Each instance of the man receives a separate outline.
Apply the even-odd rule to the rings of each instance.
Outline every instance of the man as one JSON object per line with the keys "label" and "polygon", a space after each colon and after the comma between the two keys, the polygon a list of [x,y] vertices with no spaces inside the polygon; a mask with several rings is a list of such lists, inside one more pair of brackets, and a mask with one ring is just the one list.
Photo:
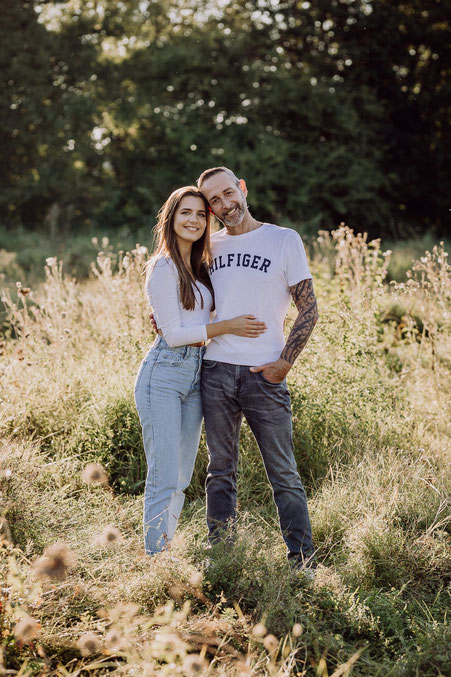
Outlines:
{"label": "man", "polygon": [[[293,451],[291,404],[285,378],[306,344],[318,318],[317,306],[305,252],[300,236],[293,230],[258,221],[248,212],[246,184],[225,167],[214,167],[203,172],[196,183],[208,201],[212,212],[226,227],[211,237],[213,259],[210,274],[214,290],[217,319],[221,320],[244,313],[250,313],[267,324],[267,331],[261,337],[250,339],[227,334],[213,339],[207,347],[202,369],[201,387],[209,460],[206,488],[208,525],[210,543],[217,541],[224,529],[232,525],[236,515],[237,497],[237,473],[240,426],[244,415],[257,441],[273,492],[283,537],[287,546],[289,560],[298,568],[314,565],[312,536],[305,492],[298,473]],[[283,322],[292,297],[299,313],[286,342],[283,333]]]}

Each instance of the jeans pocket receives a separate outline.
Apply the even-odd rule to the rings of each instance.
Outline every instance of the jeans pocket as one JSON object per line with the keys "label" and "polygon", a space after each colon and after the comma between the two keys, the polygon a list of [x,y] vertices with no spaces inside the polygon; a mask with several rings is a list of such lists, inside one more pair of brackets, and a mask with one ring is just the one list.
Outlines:
{"label": "jeans pocket", "polygon": [[181,354],[174,352],[170,350],[162,350],[159,354],[157,360],[157,364],[168,366],[173,366],[175,367],[181,365],[183,359]]}
{"label": "jeans pocket", "polygon": [[207,360],[209,359],[203,359],[202,364],[203,369],[210,370],[208,369],[212,369],[217,365],[217,361]]}
{"label": "jeans pocket", "polygon": [[280,382],[272,382],[268,380],[264,377],[263,372],[258,372],[260,376],[262,381],[269,386],[275,387],[279,387],[285,385],[285,379],[284,379]]}

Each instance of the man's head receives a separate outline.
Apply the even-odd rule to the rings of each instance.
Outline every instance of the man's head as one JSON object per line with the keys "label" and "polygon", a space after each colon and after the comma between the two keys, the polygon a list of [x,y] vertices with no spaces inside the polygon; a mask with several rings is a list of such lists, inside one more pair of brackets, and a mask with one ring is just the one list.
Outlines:
{"label": "man's head", "polygon": [[208,201],[209,205],[215,216],[229,228],[233,228],[242,224],[243,220],[249,213],[246,199],[247,193],[247,189],[244,180],[238,179],[232,171],[225,167],[215,167],[206,170],[202,173],[197,181],[197,185]]}

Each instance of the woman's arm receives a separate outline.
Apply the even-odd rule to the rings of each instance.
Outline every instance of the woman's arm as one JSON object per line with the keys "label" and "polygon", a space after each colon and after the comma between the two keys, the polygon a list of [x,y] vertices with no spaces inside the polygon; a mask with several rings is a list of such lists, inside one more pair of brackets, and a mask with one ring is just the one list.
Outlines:
{"label": "woman's arm", "polygon": [[196,343],[207,340],[206,324],[183,327],[177,288],[177,273],[165,259],[159,259],[146,279],[146,291],[149,302],[153,309],[155,320],[159,330],[170,347],[176,347]]}
{"label": "woman's arm", "polygon": [[208,324],[207,327],[207,335],[209,339],[224,334],[233,334],[240,336],[255,338],[265,331],[266,327],[265,323],[259,321],[252,315],[242,315],[231,319]]}
{"label": "woman's arm", "polygon": [[257,320],[251,315],[244,315],[228,320],[206,324],[189,326],[183,326],[180,310],[177,287],[177,273],[166,260],[160,259],[153,268],[146,281],[146,290],[149,302],[153,309],[155,323],[170,347],[176,347],[200,342],[226,333],[255,338],[259,336],[267,328],[264,323]]}

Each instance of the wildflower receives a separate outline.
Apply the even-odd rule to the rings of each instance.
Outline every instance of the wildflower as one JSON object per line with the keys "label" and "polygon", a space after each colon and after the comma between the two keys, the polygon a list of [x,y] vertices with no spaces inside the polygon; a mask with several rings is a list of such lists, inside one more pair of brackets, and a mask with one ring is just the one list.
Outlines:
{"label": "wildflower", "polygon": [[46,264],[48,267],[52,267],[56,265],[57,265],[57,258],[55,257],[47,257],[46,260]]}
{"label": "wildflower", "polygon": [[89,632],[81,636],[77,642],[77,646],[79,649],[82,656],[87,656],[100,650],[100,642],[98,636],[93,633]]}
{"label": "wildflower", "polygon": [[63,543],[55,543],[45,549],[44,554],[34,563],[33,568],[38,578],[47,576],[50,578],[64,578],[68,568],[74,565],[76,559],[74,553]]}
{"label": "wildflower", "polygon": [[176,602],[180,604],[182,602],[184,593],[185,592],[184,588],[180,585],[176,583],[175,583],[168,588],[168,593],[172,599]]}
{"label": "wildflower", "polygon": [[40,624],[33,618],[27,614],[20,619],[15,626],[13,632],[15,639],[23,643],[27,643],[32,641],[37,635],[40,629]]}
{"label": "wildflower", "polygon": [[201,674],[206,667],[208,662],[198,654],[189,654],[185,659],[183,665],[183,670],[186,675],[194,675]]}
{"label": "wildflower", "polygon": [[264,638],[263,643],[264,646],[268,653],[272,653],[276,651],[279,645],[279,643],[277,639],[274,635],[270,634]]}
{"label": "wildflower", "polygon": [[111,647],[119,651],[124,645],[124,641],[122,636],[118,629],[112,627],[109,631],[105,637],[106,643]]}
{"label": "wildflower", "polygon": [[103,530],[101,534],[98,535],[94,541],[95,545],[103,546],[107,546],[114,543],[120,539],[120,532],[115,526],[111,525],[107,525]]}
{"label": "wildflower", "polygon": [[112,621],[117,622],[122,619],[129,620],[138,614],[140,607],[136,604],[132,603],[126,604],[120,603],[110,610],[109,616]]}
{"label": "wildflower", "polygon": [[93,237],[92,236],[91,241],[94,246],[97,246],[98,244],[98,239],[97,237]]}
{"label": "wildflower", "polygon": [[31,288],[27,287],[22,287],[18,289],[18,292],[22,295],[26,297],[31,291]]}
{"label": "wildflower", "polygon": [[82,479],[88,484],[99,484],[104,485],[108,483],[108,475],[102,465],[98,463],[88,463],[85,467],[82,473]]}
{"label": "wildflower", "polygon": [[299,623],[295,623],[293,626],[292,631],[292,635],[295,637],[300,637],[302,634],[304,629],[302,625]]}
{"label": "wildflower", "polygon": [[176,633],[166,633],[162,632],[156,634],[155,639],[154,645],[158,645],[158,648],[170,652],[176,650],[183,644]]}
{"label": "wildflower", "polygon": [[267,632],[267,629],[263,623],[259,623],[254,626],[253,625],[252,632],[253,636],[256,637],[260,638],[265,636]]}
{"label": "wildflower", "polygon": [[201,586],[202,581],[203,577],[201,572],[196,571],[191,574],[191,575],[189,579],[189,584],[196,588]]}

